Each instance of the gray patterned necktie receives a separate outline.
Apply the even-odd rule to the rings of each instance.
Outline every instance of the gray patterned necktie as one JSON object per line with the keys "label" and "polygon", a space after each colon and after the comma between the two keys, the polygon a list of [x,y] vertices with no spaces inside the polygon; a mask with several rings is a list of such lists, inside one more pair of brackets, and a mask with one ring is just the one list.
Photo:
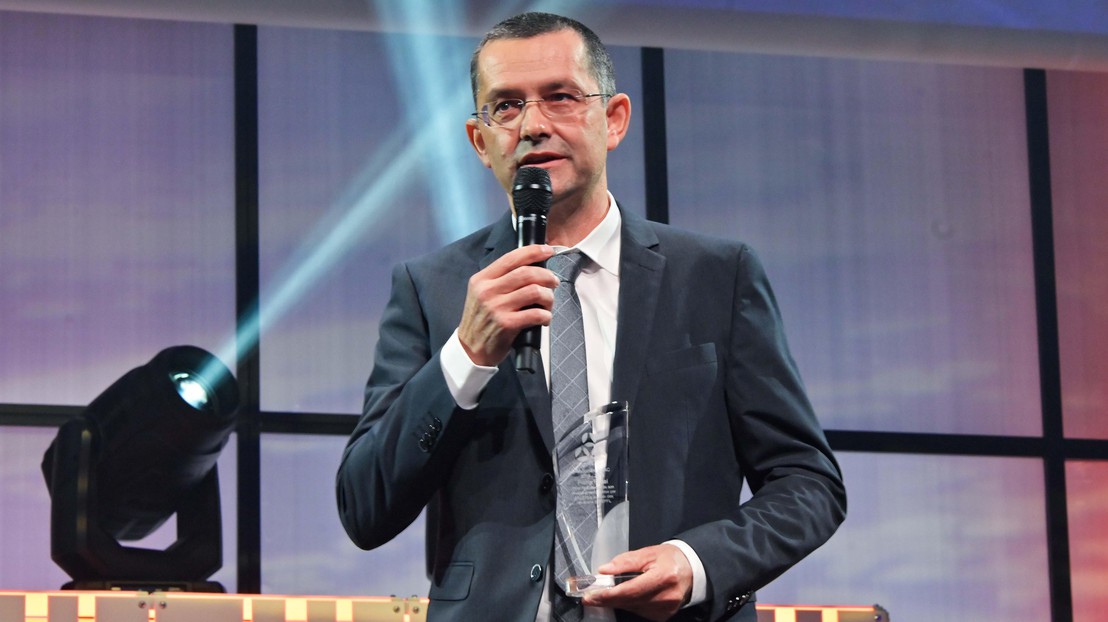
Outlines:
{"label": "gray patterned necktie", "polygon": [[566,577],[590,573],[591,551],[597,527],[595,467],[592,451],[591,425],[583,418],[589,409],[584,333],[580,302],[575,289],[574,282],[587,258],[578,250],[550,257],[546,264],[562,281],[555,290],[550,333],[550,385],[558,471],[557,508],[557,525],[555,543],[555,576],[560,587],[564,589]]}

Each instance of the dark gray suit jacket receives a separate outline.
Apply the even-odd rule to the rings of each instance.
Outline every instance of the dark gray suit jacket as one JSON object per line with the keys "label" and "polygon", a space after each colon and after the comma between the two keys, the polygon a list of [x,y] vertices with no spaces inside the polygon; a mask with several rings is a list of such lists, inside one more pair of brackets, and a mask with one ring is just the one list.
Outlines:
{"label": "dark gray suit jacket", "polygon": [[[682,611],[675,620],[754,620],[752,594],[828,539],[845,516],[846,499],[840,472],[810,406],[788,350],[775,300],[757,257],[743,244],[688,233],[623,212],[620,288],[612,399],[630,401],[634,428],[629,473],[631,491],[630,546],[634,549],[679,537],[700,555],[709,581],[709,601]],[[438,353],[459,323],[469,277],[517,244],[508,215],[494,224],[429,255],[398,266],[393,273],[392,296],[382,319],[374,366],[366,388],[364,414],[346,448],[336,481],[340,519],[356,545],[369,549],[388,542],[428,507],[429,620],[481,620],[534,621],[552,549],[555,505],[551,455],[553,447],[549,397],[543,374],[517,374],[509,357],[485,389],[476,410],[457,409],[445,383]],[[739,500],[744,478],[755,495],[743,505]]]}

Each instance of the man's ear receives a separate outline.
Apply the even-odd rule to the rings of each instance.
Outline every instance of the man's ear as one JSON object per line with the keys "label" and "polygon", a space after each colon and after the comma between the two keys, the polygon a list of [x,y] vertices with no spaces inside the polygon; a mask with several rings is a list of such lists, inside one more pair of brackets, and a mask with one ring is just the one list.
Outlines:
{"label": "man's ear", "polygon": [[477,119],[471,118],[466,121],[466,128],[467,136],[471,145],[486,168],[491,168],[491,163],[487,151],[487,147]]}
{"label": "man's ear", "polygon": [[606,110],[607,126],[607,150],[612,151],[619,145],[629,128],[631,113],[631,102],[629,96],[623,93],[618,93],[609,99]]}

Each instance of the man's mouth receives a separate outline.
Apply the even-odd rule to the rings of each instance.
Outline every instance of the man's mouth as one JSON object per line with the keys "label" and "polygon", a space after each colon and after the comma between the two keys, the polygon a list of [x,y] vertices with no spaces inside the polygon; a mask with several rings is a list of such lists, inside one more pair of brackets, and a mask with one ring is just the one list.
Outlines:
{"label": "man's mouth", "polygon": [[519,162],[519,167],[530,166],[538,166],[561,159],[561,156],[551,153],[537,153],[524,156]]}

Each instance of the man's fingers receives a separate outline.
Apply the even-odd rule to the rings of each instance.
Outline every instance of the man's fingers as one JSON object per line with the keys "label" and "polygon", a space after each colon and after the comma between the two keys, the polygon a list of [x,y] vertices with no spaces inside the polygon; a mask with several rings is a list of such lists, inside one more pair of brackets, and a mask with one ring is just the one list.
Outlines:
{"label": "man's fingers", "polygon": [[669,544],[663,544],[621,554],[599,568],[598,572],[606,574],[617,574],[635,572],[643,572],[638,576],[609,589],[588,593],[583,600],[586,605],[625,609],[651,620],[665,620],[678,611],[684,604],[691,590],[692,572],[687,560],[678,548]]}
{"label": "man's fingers", "polygon": [[493,281],[501,292],[512,292],[531,285],[537,285],[550,295],[552,301],[552,290],[559,285],[559,278],[551,271],[545,268],[527,265],[517,268]]}
{"label": "man's fingers", "polygon": [[519,267],[537,263],[544,261],[554,254],[553,248],[544,244],[535,244],[514,249],[498,258],[480,272],[486,273],[489,278],[497,278],[506,274]]}
{"label": "man's fingers", "polygon": [[618,555],[608,562],[597,569],[598,573],[611,575],[637,572],[642,572],[648,562],[653,556],[644,554],[641,549],[626,552]]}
{"label": "man's fingers", "polygon": [[545,245],[532,245],[511,251],[471,277],[459,327],[459,339],[467,354],[474,363],[487,366],[497,366],[508,353],[515,337],[523,328],[550,323],[554,289],[558,284],[558,278],[549,270],[532,264],[543,261],[553,253],[552,249]]}
{"label": "man's fingers", "polygon": [[552,288],[558,284],[557,277],[544,268],[525,266],[493,281],[485,281],[473,284],[473,314],[493,324],[490,328],[513,332],[529,326],[549,324],[554,297]]}

